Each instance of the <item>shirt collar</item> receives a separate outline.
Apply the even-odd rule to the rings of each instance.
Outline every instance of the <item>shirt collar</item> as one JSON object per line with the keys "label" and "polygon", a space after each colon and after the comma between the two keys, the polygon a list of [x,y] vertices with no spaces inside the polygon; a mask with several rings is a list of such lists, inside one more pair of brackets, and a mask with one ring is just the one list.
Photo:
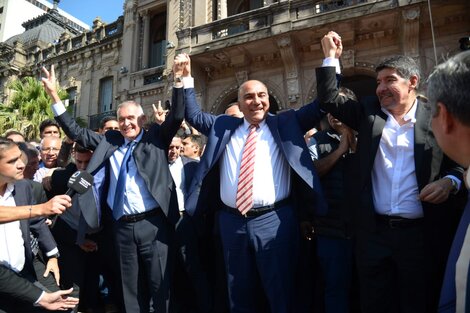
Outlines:
{"label": "shirt collar", "polygon": [[[406,122],[410,122],[414,124],[416,123],[416,118],[417,104],[417,100],[416,98],[412,106],[408,112],[404,115],[403,120]],[[393,119],[393,116],[389,111],[382,107],[381,109],[388,117],[392,117]]]}
{"label": "shirt collar", "polygon": [[143,134],[143,129],[141,129],[141,131],[137,137],[135,137],[137,138],[131,141],[126,138],[124,138],[124,142],[123,146],[127,146],[130,142],[134,142],[137,143],[141,141]]}
{"label": "shirt collar", "polygon": [[0,196],[0,198],[1,198],[5,199],[11,196],[14,190],[14,184],[12,183],[8,183],[7,185],[3,196]]}
{"label": "shirt collar", "polygon": [[[244,117],[243,122],[243,128],[244,130],[248,130],[251,125]],[[263,128],[266,123],[265,119],[261,121],[258,125],[258,129]]]}

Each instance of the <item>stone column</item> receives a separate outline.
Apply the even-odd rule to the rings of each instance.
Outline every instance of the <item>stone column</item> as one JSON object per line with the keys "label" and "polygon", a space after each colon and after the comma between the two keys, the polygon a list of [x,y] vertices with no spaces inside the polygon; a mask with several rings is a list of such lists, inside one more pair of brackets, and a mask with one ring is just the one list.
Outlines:
{"label": "stone column", "polygon": [[294,44],[292,41],[290,36],[282,36],[284,37],[278,38],[276,42],[280,52],[282,60],[284,64],[285,73],[288,99],[291,106],[297,103],[300,96],[299,76],[299,72],[297,60],[298,59],[295,52]]}
{"label": "stone column", "polygon": [[415,58],[419,57],[419,37],[420,15],[420,11],[419,7],[418,7],[402,11],[402,34],[401,38],[402,42],[402,50],[405,55]]}
{"label": "stone column", "polygon": [[141,18],[142,16],[143,28],[143,32],[142,37],[143,35],[142,56],[142,69],[144,69],[148,68],[149,60],[149,45],[150,37],[149,39],[150,22],[150,18],[147,10],[140,12]]}

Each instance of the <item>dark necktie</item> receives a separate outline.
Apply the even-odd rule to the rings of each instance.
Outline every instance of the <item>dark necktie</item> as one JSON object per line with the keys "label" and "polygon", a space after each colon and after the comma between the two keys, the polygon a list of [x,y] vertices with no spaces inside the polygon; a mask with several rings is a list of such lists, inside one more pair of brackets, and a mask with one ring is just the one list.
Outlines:
{"label": "dark necktie", "polygon": [[132,149],[135,144],[134,141],[127,144],[128,148],[124,156],[120,169],[117,182],[113,206],[113,216],[116,221],[123,215],[124,193],[125,189],[126,178],[128,171],[128,164],[130,159],[132,155]]}
{"label": "dark necktie", "polygon": [[258,125],[252,124],[249,128],[250,131],[245,143],[242,156],[239,175],[236,199],[236,205],[241,214],[246,214],[253,206],[253,180],[255,157],[257,138],[257,131]]}

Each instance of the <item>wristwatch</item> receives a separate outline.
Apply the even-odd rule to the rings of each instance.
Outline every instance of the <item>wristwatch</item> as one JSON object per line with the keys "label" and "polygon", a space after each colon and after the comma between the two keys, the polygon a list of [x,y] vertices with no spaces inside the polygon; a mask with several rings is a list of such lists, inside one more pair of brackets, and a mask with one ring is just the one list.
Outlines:
{"label": "wristwatch", "polygon": [[452,184],[451,194],[452,192],[452,194],[456,194],[459,190],[458,189],[458,183],[453,179],[449,177],[448,177],[450,180]]}

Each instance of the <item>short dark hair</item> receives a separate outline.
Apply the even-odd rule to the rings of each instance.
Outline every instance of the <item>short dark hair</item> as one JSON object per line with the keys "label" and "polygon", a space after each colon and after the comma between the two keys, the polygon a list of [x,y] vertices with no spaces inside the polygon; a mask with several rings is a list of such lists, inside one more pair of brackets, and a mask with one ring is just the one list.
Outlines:
{"label": "short dark hair", "polygon": [[27,142],[19,142],[18,145],[19,149],[27,155],[28,159],[31,159],[35,157],[38,157],[39,153],[39,152],[36,147],[31,144]]}
{"label": "short dark hair", "polygon": [[106,123],[110,121],[118,121],[116,116],[108,115],[110,116],[106,116],[100,120],[99,127],[101,129],[103,129]]}
{"label": "short dark hair", "polygon": [[10,136],[11,135],[18,135],[23,137],[24,140],[25,138],[25,136],[20,132],[16,130],[10,130],[6,132],[4,136],[6,138]]}
{"label": "short dark hair", "polygon": [[418,77],[418,82],[415,89],[417,89],[419,84],[420,78],[420,71],[418,65],[414,59],[410,57],[401,55],[397,55],[386,59],[381,62],[376,68],[377,73],[386,68],[395,69],[400,76],[405,79],[409,79],[415,75]]}
{"label": "short dark hair", "polygon": [[74,152],[83,153],[88,153],[93,151],[88,149],[87,149],[81,145],[77,143],[75,143],[74,146]]}
{"label": "short dark hair", "polygon": [[453,117],[467,126],[470,126],[470,89],[469,85],[470,79],[470,51],[465,51],[458,54],[437,66],[428,78],[427,97],[432,109],[433,116],[437,115],[437,102],[442,103]]}
{"label": "short dark hair", "polygon": [[58,128],[59,132],[60,132],[61,129],[59,125],[55,120],[51,119],[47,119],[43,121],[42,121],[39,127],[40,134],[42,134],[46,128],[50,126],[54,126]]}
{"label": "short dark hair", "polygon": [[190,138],[191,142],[199,147],[199,153],[201,154],[203,150],[205,142],[205,138],[201,135],[197,134],[190,134],[188,135],[187,135],[183,138]]}
{"label": "short dark hair", "polygon": [[18,144],[11,140],[4,137],[0,137],[0,157],[4,150],[6,150],[14,146],[18,146]]}

